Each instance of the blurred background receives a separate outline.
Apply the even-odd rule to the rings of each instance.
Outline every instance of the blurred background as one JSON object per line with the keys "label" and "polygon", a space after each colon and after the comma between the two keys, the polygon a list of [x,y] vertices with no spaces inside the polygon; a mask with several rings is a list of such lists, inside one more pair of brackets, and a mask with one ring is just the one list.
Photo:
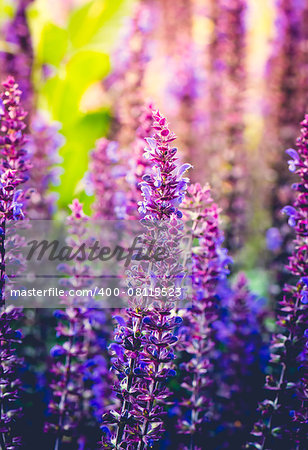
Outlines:
{"label": "blurred background", "polygon": [[[222,209],[226,245],[234,259],[233,275],[244,270],[252,291],[265,298],[273,306],[287,277],[283,267],[287,260],[292,238],[281,209],[292,201],[293,194],[290,185],[294,181],[288,169],[286,149],[294,146],[308,104],[308,0],[51,0],[0,0],[0,75],[1,81],[9,74],[13,74],[23,90],[23,103],[28,112],[28,130],[42,129],[35,119],[38,115],[57,130],[58,136],[54,151],[59,147],[60,159],[51,154],[50,168],[57,171],[46,189],[56,195],[56,207],[51,214],[59,218],[67,214],[67,206],[76,196],[84,203],[86,212],[90,214],[94,198],[88,184],[89,155],[100,137],[118,141],[120,158],[125,161],[128,174],[134,158],[134,141],[145,105],[151,104],[165,115],[178,138],[176,142],[182,160],[195,166],[190,172],[191,181],[211,184],[214,198]],[[270,331],[274,321],[269,320],[267,324]]]}
{"label": "blurred background", "polygon": [[[289,177],[283,151],[294,143],[307,102],[307,2],[303,0],[249,0],[245,2],[201,0],[145,0],[141,2],[125,0],[54,0],[18,1],[0,0],[2,34],[0,48],[8,63],[1,63],[1,79],[10,69],[31,94],[30,109],[42,111],[46,119],[58,122],[64,142],[60,150],[62,174],[58,186],[52,188],[58,195],[58,207],[63,210],[77,194],[89,209],[92,200],[86,193],[84,175],[87,170],[89,153],[98,138],[105,136],[119,140],[124,154],[130,141],[117,135],[115,121],[126,123],[128,128],[138,105],[151,102],[166,115],[179,138],[177,142],[183,159],[193,163],[192,180],[213,185],[215,197],[224,211],[227,239],[238,256],[237,263],[248,272],[257,265],[263,268],[266,231],[276,225],[280,199],[286,204],[285,182]],[[273,245],[279,248],[280,234],[272,230],[269,237],[277,237]],[[266,286],[266,274],[259,272],[262,286]],[[274,191],[277,200],[270,198]],[[259,292],[265,289],[254,286]],[[228,223],[233,225],[229,231]]]}

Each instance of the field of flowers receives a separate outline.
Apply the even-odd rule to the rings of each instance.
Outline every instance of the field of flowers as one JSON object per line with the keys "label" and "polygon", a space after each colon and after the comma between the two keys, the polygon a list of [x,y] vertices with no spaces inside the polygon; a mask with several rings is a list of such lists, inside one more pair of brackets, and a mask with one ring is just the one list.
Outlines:
{"label": "field of flowers", "polygon": [[[223,449],[308,450],[308,0],[0,0],[0,369],[0,450],[26,449],[75,450],[114,449],[218,450]],[[35,286],[35,274],[28,271],[23,253],[26,241],[17,230],[35,230],[39,223],[65,227],[66,242],[52,286],[47,262],[44,287],[54,286],[40,298],[38,292],[19,302],[9,297],[9,286],[23,276]],[[93,230],[112,245],[125,246],[124,231],[131,237],[132,223],[138,227],[147,258],[136,255],[134,246],[121,271],[124,254],[111,264],[113,274],[107,281],[102,251],[90,265],[90,255],[64,258],[96,241]],[[63,287],[73,293],[67,296],[54,290]]]}

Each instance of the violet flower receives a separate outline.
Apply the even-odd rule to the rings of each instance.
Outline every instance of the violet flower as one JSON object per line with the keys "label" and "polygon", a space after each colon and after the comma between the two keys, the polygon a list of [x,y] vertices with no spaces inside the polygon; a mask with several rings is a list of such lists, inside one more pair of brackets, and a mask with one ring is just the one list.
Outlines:
{"label": "violet flower", "polygon": [[[126,218],[137,219],[135,204],[140,200],[140,191],[138,184],[142,175],[146,172],[147,164],[143,157],[144,137],[149,137],[151,132],[152,114],[152,105],[146,101],[143,88],[147,65],[150,59],[149,48],[149,35],[152,29],[153,15],[153,9],[148,2],[137,5],[122,37],[122,42],[113,57],[113,70],[104,82],[114,106],[113,120],[110,135],[112,139],[117,141],[122,155],[122,161],[121,165],[125,168],[126,174],[125,180],[122,180],[122,189],[125,193],[126,209]],[[122,191],[118,196],[123,197]]]}
{"label": "violet flower", "polygon": [[206,151],[210,165],[213,160],[218,159],[214,152],[225,145],[224,122],[222,118],[224,91],[224,85],[220,82],[224,75],[226,66],[223,60],[224,54],[221,50],[223,43],[223,35],[220,29],[220,21],[223,14],[221,10],[222,6],[220,0],[210,0],[208,7],[208,15],[212,25],[212,32],[210,36],[208,45],[205,48],[204,60],[208,56],[207,72],[206,77],[206,82],[204,88],[203,97],[205,98],[208,115],[206,123]]}
{"label": "violet flower", "polygon": [[94,192],[95,196],[95,201],[92,207],[94,214],[94,219],[122,219],[126,217],[127,206],[126,201],[126,195],[119,183],[124,179],[125,172],[120,162],[120,158],[118,148],[118,143],[114,141],[110,141],[105,138],[101,138],[96,143],[96,147],[91,153],[90,157],[89,170],[87,182],[89,184],[90,190]]}
{"label": "violet flower", "polygon": [[49,188],[59,182],[58,177],[61,168],[56,166],[61,160],[58,154],[59,149],[63,143],[63,137],[58,133],[59,127],[57,124],[50,125],[41,117],[37,115],[31,119],[31,136],[27,145],[27,149],[31,157],[32,164],[31,179],[30,178],[31,186],[34,190],[31,196],[31,201],[27,206],[28,216],[32,219],[50,219],[55,209],[55,202],[56,198],[54,193],[49,192]]}
{"label": "violet flower", "polygon": [[290,187],[294,179],[294,171],[291,166],[288,172],[287,157],[283,150],[294,145],[297,134],[297,125],[305,113],[307,106],[308,86],[307,28],[308,7],[307,2],[298,2],[290,0],[277,0],[277,8],[276,33],[270,58],[267,65],[266,81],[265,128],[265,142],[268,142],[268,147],[265,152],[267,163],[274,175],[274,186],[270,187],[271,191],[264,202],[270,208],[272,219],[272,226],[278,229],[281,237],[281,251],[271,256],[271,266],[275,279],[271,289],[277,302],[282,293],[286,275],[284,267],[292,251],[292,234],[283,217],[281,210],[284,205],[294,203],[294,193]]}
{"label": "violet flower", "polygon": [[217,23],[218,31],[221,41],[220,51],[224,56],[225,69],[222,73],[224,128],[225,141],[224,148],[222,175],[221,177],[223,181],[221,185],[222,195],[220,204],[227,218],[226,233],[226,245],[232,252],[243,246],[243,238],[247,224],[247,196],[249,192],[250,181],[248,171],[246,151],[244,145],[244,96],[247,76],[245,67],[246,49],[246,27],[245,23],[246,5],[245,0],[235,0],[231,2],[223,0],[220,2],[221,10]]}
{"label": "violet flower", "polygon": [[130,300],[130,306],[126,311],[127,320],[121,316],[117,316],[118,326],[115,336],[116,342],[110,347],[114,357],[113,366],[119,374],[119,383],[114,387],[122,402],[122,407],[105,415],[104,422],[116,425],[116,432],[113,436],[106,430],[102,440],[104,448],[121,448],[125,445],[140,450],[151,447],[154,441],[159,440],[163,429],[162,416],[163,412],[162,405],[169,394],[166,384],[169,377],[175,374],[172,365],[174,354],[172,348],[177,340],[174,331],[183,320],[173,314],[174,300],[155,296],[154,303],[143,292],[144,288],[177,286],[185,275],[182,265],[178,262],[179,246],[182,232],[181,213],[178,209],[184,198],[188,181],[183,175],[190,165],[176,166],[176,148],[170,147],[176,136],[168,128],[166,119],[157,111],[153,112],[155,135],[147,140],[146,154],[153,167],[152,173],[144,176],[141,188],[144,199],[140,204],[140,209],[147,231],[143,236],[151,241],[155,235],[159,242],[157,234],[157,219],[167,224],[162,234],[164,240],[172,243],[168,257],[156,264],[148,263],[131,268],[130,284],[140,293]]}
{"label": "violet flower", "polygon": [[138,4],[130,21],[123,37],[122,43],[114,56],[114,68],[110,76],[106,79],[105,84],[108,89],[111,96],[115,95],[113,102],[115,106],[114,116],[114,121],[111,134],[113,138],[117,140],[121,148],[126,150],[126,153],[130,155],[130,145],[135,139],[136,131],[139,125],[139,118],[142,113],[142,108],[144,103],[143,88],[144,78],[147,64],[149,60],[148,37],[151,27],[151,22],[153,19],[149,5],[145,4]]}
{"label": "violet flower", "polygon": [[[196,166],[194,175],[195,179],[203,179],[205,175],[204,171],[206,167],[206,154],[200,150],[200,145],[201,131],[204,127],[204,116],[200,110],[199,100],[201,83],[198,64],[198,53],[193,41],[192,33],[188,33],[186,42],[182,27],[177,49],[173,55],[169,55],[165,65],[168,67],[167,78],[167,83],[166,102],[174,106],[174,115],[178,129],[177,133],[183,145],[183,153],[194,161],[198,161],[198,166]],[[174,16],[178,13],[178,7],[174,8]],[[188,11],[193,8],[187,6]],[[176,43],[176,35],[173,39]]]}
{"label": "violet flower", "polygon": [[32,112],[33,94],[31,79],[31,74],[33,62],[33,53],[32,42],[26,14],[27,7],[31,4],[33,0],[16,0],[17,5],[14,17],[8,24],[5,33],[6,40],[12,47],[12,52],[0,52],[1,71],[3,71],[3,75],[13,75],[20,87],[22,92],[21,97],[23,103],[26,109],[29,113]]}
{"label": "violet flower", "polygon": [[5,283],[7,279],[5,271],[5,265],[9,256],[5,255],[6,221],[20,220],[24,218],[23,205],[26,195],[25,191],[21,189],[21,185],[27,180],[28,176],[29,163],[27,159],[27,153],[25,149],[26,137],[24,133],[26,113],[20,105],[21,92],[13,78],[9,77],[6,81],[2,83],[3,89],[0,95],[0,180],[1,184],[0,199],[1,237],[0,243],[1,251],[1,262],[0,289],[1,293],[0,306],[0,339],[1,343],[0,358],[0,383],[1,387],[0,398],[1,407],[0,420],[0,445],[2,449],[14,449],[20,445],[20,438],[14,435],[14,423],[20,412],[15,406],[16,398],[17,400],[20,383],[16,375],[16,371],[21,362],[16,355],[15,345],[21,342],[22,336],[20,330],[14,330],[14,324],[22,315],[21,311],[15,308],[5,306]]}
{"label": "violet flower", "polygon": [[[68,298],[64,296],[63,301],[67,306],[65,310],[54,311],[58,322],[56,330],[58,342],[51,350],[51,355],[53,359],[51,388],[53,397],[49,405],[50,416],[44,430],[53,432],[56,436],[55,449],[59,448],[64,437],[76,445],[81,440],[87,442],[87,436],[81,436],[81,430],[97,428],[101,420],[100,416],[112,399],[111,386],[113,381],[108,371],[107,344],[106,339],[108,338],[107,315],[97,307],[93,298],[80,298],[77,294]],[[78,248],[89,239],[87,225],[89,218],[84,214],[82,205],[75,199],[70,207],[72,212],[68,219],[69,230],[68,245],[73,248]],[[62,284],[67,289],[71,290],[90,289],[92,282],[91,277],[93,273],[89,265],[83,261],[74,261],[74,265],[61,265],[58,269],[70,276],[63,279]],[[93,424],[93,414],[96,419]]]}
{"label": "violet flower", "polygon": [[[255,443],[251,444],[251,448],[265,449],[276,444],[276,440],[283,439],[290,448],[300,449],[305,447],[306,437],[307,410],[306,406],[308,395],[305,373],[307,350],[307,334],[306,330],[308,322],[306,295],[308,265],[307,260],[308,247],[307,242],[308,231],[307,233],[308,217],[307,212],[308,190],[307,184],[308,162],[308,114],[302,123],[301,134],[297,141],[297,151],[287,152],[294,159],[291,168],[299,178],[298,182],[294,184],[293,188],[297,193],[293,206],[286,207],[285,211],[290,217],[289,221],[295,232],[294,248],[287,267],[292,276],[292,283],[285,284],[283,297],[280,302],[277,317],[278,332],[273,335],[272,342],[272,355],[271,359],[274,367],[272,374],[267,377],[265,388],[272,394],[258,406],[261,413],[261,419],[256,423],[252,433],[255,438]],[[278,365],[278,370],[274,370]]]}
{"label": "violet flower", "polygon": [[281,158],[281,149],[293,146],[297,133],[297,128],[295,124],[299,122],[304,115],[306,106],[305,101],[307,94],[307,86],[304,81],[308,75],[308,71],[305,50],[305,24],[304,19],[307,13],[307,5],[303,2],[295,2],[291,0],[277,0],[276,36],[273,43],[272,54],[267,65],[267,95],[268,100],[265,111],[266,117],[266,136],[270,141],[270,147],[269,151],[270,161],[277,170],[277,181],[290,178],[285,163],[285,158]]}
{"label": "violet flower", "polygon": [[222,248],[223,233],[220,229],[219,210],[216,204],[212,200],[209,186],[202,187],[198,184],[189,187],[187,197],[185,201],[185,217],[192,231],[192,241],[199,243],[193,246],[192,253],[193,304],[190,309],[184,310],[183,315],[184,322],[186,326],[183,331],[183,336],[187,327],[187,334],[185,339],[181,339],[179,348],[188,354],[188,362],[182,364],[181,368],[185,374],[182,386],[189,395],[180,402],[186,412],[177,424],[181,433],[190,435],[190,448],[195,448],[194,445],[201,443],[201,436],[211,408],[211,400],[208,395],[208,390],[212,381],[210,371],[211,363],[210,356],[213,349],[212,331],[213,323],[217,317],[217,306],[215,300],[217,292],[217,286],[221,280],[224,280],[229,271],[227,267],[231,261],[227,254],[226,250]]}
{"label": "violet flower", "polygon": [[192,41],[194,13],[194,4],[192,0],[180,0],[175,3],[170,0],[160,0],[159,5],[161,10],[162,30],[164,44],[166,53],[169,58],[176,59],[186,45]]}
{"label": "violet flower", "polygon": [[208,44],[204,45],[203,54],[205,70],[205,81],[202,90],[201,106],[206,113],[201,112],[202,126],[201,150],[203,155],[200,159],[196,152],[196,164],[206,164],[206,170],[207,179],[217,192],[219,203],[224,213],[226,247],[233,253],[243,247],[244,235],[247,225],[247,199],[251,182],[244,140],[245,118],[244,106],[247,75],[246,70],[246,2],[242,0],[210,0],[206,6],[206,16],[211,22],[211,31]]}
{"label": "violet flower", "polygon": [[268,361],[268,333],[265,326],[266,315],[263,300],[258,298],[250,292],[245,275],[240,272],[234,285],[229,286],[225,283],[221,284],[217,292],[217,300],[218,306],[217,319],[213,324],[212,338],[214,342],[213,350],[211,355],[212,367],[211,375],[213,382],[209,393],[213,402],[211,428],[218,428],[215,438],[218,442],[225,441],[229,442],[231,447],[240,448],[246,441],[252,425],[253,416],[262,387],[264,370]]}
{"label": "violet flower", "polygon": [[[84,370],[84,365],[86,361],[91,330],[88,314],[87,304],[85,298],[83,306],[76,306],[75,302],[80,305],[80,298],[71,297],[62,299],[68,307],[64,310],[57,310],[54,314],[58,321],[56,329],[59,342],[49,351],[53,360],[51,369],[52,379],[50,386],[52,390],[52,399],[49,404],[50,416],[45,427],[45,431],[51,431],[56,435],[55,448],[59,450],[63,437],[70,438],[75,444],[77,440],[76,429],[83,419],[84,414],[83,407],[84,384],[83,380]],[[70,235],[67,243],[78,248],[85,239],[85,224],[87,219],[78,200],[74,200],[70,207],[72,212],[68,219]],[[62,279],[68,289],[79,289],[89,287],[89,267],[80,260],[73,266],[64,265],[61,270],[69,275],[69,278]]]}
{"label": "violet flower", "polygon": [[174,214],[181,219],[182,214],[178,209],[184,198],[189,179],[183,176],[191,166],[190,164],[184,164],[179,167],[176,164],[177,159],[176,155],[177,151],[176,147],[171,147],[172,142],[176,139],[174,133],[169,130],[166,119],[158,111],[153,113],[155,136],[151,138],[146,139],[148,146],[145,150],[145,157],[153,164],[153,173],[144,175],[143,180],[140,184],[143,198],[143,201],[139,203],[139,211],[142,216],[146,218],[148,217],[160,220],[169,218]]}
{"label": "violet flower", "polygon": [[128,195],[129,199],[129,208],[130,216],[134,217],[136,209],[135,206],[141,199],[141,194],[140,185],[143,176],[150,172],[151,168],[151,164],[149,160],[144,157],[144,151],[145,139],[152,135],[152,121],[153,107],[151,103],[148,103],[141,108],[138,120],[139,125],[136,131],[135,139],[132,144],[132,149],[134,153],[134,157],[129,162],[129,170],[126,179],[130,187]]}

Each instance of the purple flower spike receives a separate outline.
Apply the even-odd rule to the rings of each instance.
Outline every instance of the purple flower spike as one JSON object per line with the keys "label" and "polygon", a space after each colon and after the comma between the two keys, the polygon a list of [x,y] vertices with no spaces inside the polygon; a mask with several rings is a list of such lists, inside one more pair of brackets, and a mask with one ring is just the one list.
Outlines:
{"label": "purple flower spike", "polygon": [[33,62],[33,52],[31,36],[27,18],[27,8],[34,0],[16,0],[17,5],[15,15],[5,28],[4,33],[6,41],[14,48],[13,52],[0,52],[0,61],[1,71],[6,75],[13,75],[22,90],[21,99],[27,111],[31,114],[33,103],[33,91],[31,79],[31,74]]}
{"label": "purple flower spike", "polygon": [[58,132],[59,128],[59,124],[48,124],[43,117],[37,115],[32,118],[30,126],[31,134],[27,147],[32,163],[31,177],[29,181],[33,190],[30,201],[27,205],[27,210],[28,216],[32,219],[50,219],[55,209],[56,194],[49,192],[49,188],[59,183],[60,168],[56,166],[61,162],[58,152],[59,148],[63,145],[64,138]]}
{"label": "purple flower spike", "polygon": [[153,116],[154,122],[153,127],[155,131],[154,137],[146,141],[150,144],[145,150],[148,160],[152,165],[153,170],[143,180],[140,184],[143,197],[143,201],[139,203],[139,211],[145,218],[150,217],[161,220],[169,217],[173,214],[177,214],[178,208],[182,202],[190,179],[183,177],[184,173],[192,166],[188,163],[178,168],[176,164],[177,159],[176,155],[177,149],[170,145],[177,138],[169,129],[166,119],[161,115],[159,111],[154,111]]}
{"label": "purple flower spike", "polygon": [[[272,226],[279,229],[282,241],[281,252],[272,256],[271,265],[274,277],[271,288],[275,304],[281,297],[286,277],[292,279],[285,272],[285,262],[292,248],[293,230],[286,226],[285,217],[280,213],[283,206],[294,202],[294,194],[293,183],[298,167],[301,163],[297,149],[293,148],[298,132],[298,124],[307,111],[308,84],[307,43],[307,28],[308,6],[307,1],[281,0],[276,0],[276,27],[272,48],[272,53],[267,65],[267,78],[264,110],[265,116],[265,137],[264,142],[268,143],[264,152],[270,172],[274,174],[274,185],[268,185],[268,190],[264,199],[271,211],[272,219]],[[296,220],[291,216],[288,223],[293,229],[296,225]],[[266,176],[259,179],[262,185]]]}
{"label": "purple flower spike", "polygon": [[[106,360],[107,350],[105,331],[101,331],[106,324],[104,311],[93,309],[93,298],[81,298],[77,296],[63,299],[66,305],[65,310],[56,310],[54,314],[57,320],[56,332],[61,344],[56,344],[51,350],[52,363],[51,367],[52,379],[51,385],[52,399],[49,404],[49,421],[45,425],[45,430],[55,435],[55,448],[59,448],[64,436],[76,446],[78,438],[84,437],[79,434],[83,424],[93,420],[94,415],[97,422],[100,421],[105,405],[112,397],[110,390],[112,380],[109,374]],[[85,225],[89,218],[84,214],[82,204],[75,198],[70,206],[72,212],[68,219],[70,236],[68,240],[69,245],[78,248],[84,241],[87,230]],[[83,261],[74,265],[65,265],[61,267],[67,276],[66,280],[71,289],[81,289],[89,287],[89,268]],[[82,306],[76,307],[74,303],[82,301]]]}
{"label": "purple flower spike", "polygon": [[305,406],[308,396],[307,372],[308,350],[306,345],[307,339],[305,332],[308,322],[307,281],[308,265],[308,213],[307,209],[308,199],[308,186],[307,182],[308,166],[308,115],[306,115],[301,127],[301,135],[297,140],[296,173],[300,180],[296,185],[297,196],[294,202],[294,206],[288,206],[283,209],[292,219],[292,226],[295,232],[294,249],[289,261],[287,268],[292,275],[292,284],[285,284],[283,298],[280,300],[277,321],[280,331],[272,336],[272,349],[271,360],[274,366],[279,368],[266,378],[266,388],[269,392],[269,397],[258,406],[263,418],[256,423],[252,433],[255,438],[255,443],[248,444],[248,448],[275,448],[278,437],[283,438],[288,448],[305,448],[307,433],[307,410]]}
{"label": "purple flower spike", "polygon": [[119,380],[114,388],[121,400],[121,407],[104,415],[104,422],[115,426],[115,434],[104,433],[102,440],[104,448],[121,448],[123,443],[127,444],[128,448],[142,450],[150,447],[161,438],[163,430],[163,405],[170,394],[167,385],[169,378],[175,376],[173,365],[175,357],[174,348],[178,340],[176,330],[183,320],[174,314],[175,299],[156,294],[152,300],[143,289],[160,288],[162,292],[174,287],[185,277],[185,269],[178,260],[180,250],[179,245],[183,231],[183,223],[178,217],[181,213],[178,208],[183,201],[189,180],[182,176],[190,166],[189,164],[179,169],[176,163],[176,150],[171,145],[176,136],[170,131],[166,119],[157,111],[153,111],[153,127],[155,131],[153,138],[147,140],[149,146],[146,150],[151,168],[140,183],[143,199],[140,203],[139,210],[143,218],[140,222],[144,225],[146,230],[143,236],[144,242],[151,242],[155,235],[159,243],[168,242],[168,257],[156,262],[151,261],[131,268],[128,272],[128,284],[136,289],[136,296],[129,300],[130,305],[123,318],[116,317],[118,324],[115,335],[116,344],[109,346],[113,356],[113,367],[118,373]]}
{"label": "purple flower spike", "polygon": [[[188,362],[183,364],[183,370],[186,375],[182,386],[188,394],[187,398],[182,399],[181,404],[185,411],[178,423],[178,427],[181,433],[189,434],[192,443],[200,436],[208,415],[211,401],[207,394],[211,381],[209,372],[211,367],[210,356],[213,346],[211,326],[217,317],[216,306],[214,301],[218,284],[224,279],[229,272],[227,265],[230,261],[222,250],[221,246],[223,235],[220,228],[219,209],[212,199],[209,186],[201,187],[198,183],[189,187],[184,205],[185,209],[184,219],[188,221],[189,227],[192,231],[192,241],[199,243],[193,247],[192,260],[193,300],[192,308],[183,311],[184,321],[183,337],[179,342],[178,348],[188,354]],[[196,217],[195,211],[199,211]]]}
{"label": "purple flower spike", "polygon": [[119,164],[118,143],[114,141],[110,141],[105,138],[101,138],[96,143],[95,149],[91,152],[91,156],[89,168],[88,182],[91,189],[95,194],[95,201],[93,205],[94,219],[122,219],[126,217],[127,205],[127,201],[125,193],[121,193],[119,187],[119,179],[123,180],[124,170]]}
{"label": "purple flower spike", "polygon": [[[5,267],[5,262],[8,262],[10,257],[6,245],[6,256],[4,246],[6,238],[5,225],[6,221],[24,219],[23,203],[27,193],[20,187],[28,178],[28,170],[30,166],[24,146],[27,138],[24,133],[26,113],[20,105],[21,92],[13,77],[9,77],[2,85],[4,89],[0,95],[1,112],[0,117],[1,132],[0,139],[0,151],[1,155],[0,168],[0,214],[1,230],[0,249],[1,267]],[[1,344],[0,353],[0,381],[1,387],[0,400],[1,406],[0,429],[0,444],[2,448],[15,449],[20,445],[20,439],[14,435],[12,426],[20,414],[20,409],[16,407],[15,403],[19,395],[20,382],[16,375],[16,371],[22,362],[16,355],[15,345],[21,341],[23,335],[18,331],[13,331],[14,324],[22,315],[21,311],[10,306],[5,307],[4,288],[7,277],[2,271],[0,283],[0,340]],[[18,236],[14,243],[14,252],[18,247]]]}

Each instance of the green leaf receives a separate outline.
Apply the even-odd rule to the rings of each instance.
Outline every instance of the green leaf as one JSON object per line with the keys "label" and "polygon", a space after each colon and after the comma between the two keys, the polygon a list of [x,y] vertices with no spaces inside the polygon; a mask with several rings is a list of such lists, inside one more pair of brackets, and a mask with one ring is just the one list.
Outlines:
{"label": "green leaf", "polygon": [[106,21],[110,20],[117,11],[123,5],[123,0],[113,0],[112,2],[104,0],[92,0],[73,12],[68,25],[68,30],[72,44],[76,49],[89,44],[101,28],[105,25]]}
{"label": "green leaf", "polygon": [[136,0],[91,0],[79,8],[74,10],[69,20],[68,29],[71,43],[74,48],[78,48],[90,45],[98,48],[104,51],[110,51],[111,47],[118,38],[118,33],[123,25],[123,17],[129,16],[132,12]]}
{"label": "green leaf", "polygon": [[74,54],[68,62],[66,68],[67,74],[67,78],[78,85],[80,91],[84,92],[85,88],[89,86],[93,82],[100,80],[106,76],[110,69],[109,56],[101,52],[92,50],[82,50]]}
{"label": "green leaf", "polygon": [[46,63],[56,66],[60,64],[66,53],[68,48],[68,34],[66,30],[59,27],[52,23],[46,23],[43,27],[38,48],[37,59],[42,64]]}
{"label": "green leaf", "polygon": [[87,172],[89,151],[93,148],[97,139],[105,135],[107,131],[109,120],[109,116],[106,110],[88,114],[81,117],[69,127],[62,130],[64,137],[65,135],[66,142],[60,153],[63,159],[62,165],[64,172],[61,178],[61,183],[57,190],[60,194],[59,206],[65,208],[72,200],[76,195],[80,198],[78,186],[86,171]]}
{"label": "green leaf", "polygon": [[255,268],[254,270],[245,270],[245,274],[248,280],[248,284],[251,291],[262,297],[266,297],[268,291],[269,279],[267,271],[266,271],[262,269]]}
{"label": "green leaf", "polygon": [[42,102],[47,101],[48,109],[52,111],[52,115],[55,120],[62,122],[64,130],[78,119],[84,115],[80,110],[80,101],[87,88],[94,82],[99,81],[109,72],[109,60],[108,56],[100,52],[89,50],[80,51],[75,53],[65,66],[61,67],[57,76],[49,79],[41,89]]}

